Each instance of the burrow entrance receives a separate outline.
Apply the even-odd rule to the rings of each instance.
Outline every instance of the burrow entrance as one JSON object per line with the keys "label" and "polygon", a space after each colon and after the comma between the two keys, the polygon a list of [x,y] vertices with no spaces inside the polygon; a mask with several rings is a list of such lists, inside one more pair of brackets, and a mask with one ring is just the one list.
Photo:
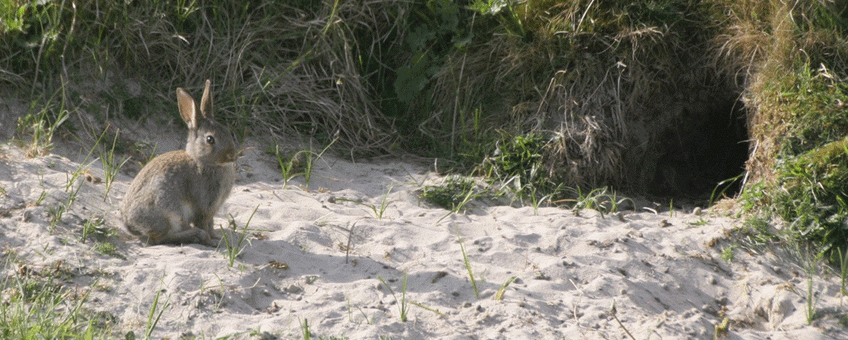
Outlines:
{"label": "burrow entrance", "polygon": [[[741,189],[742,177],[749,154],[749,137],[746,122],[746,110],[737,93],[719,96],[713,95],[707,96],[704,100],[689,102],[679,106],[677,112],[671,113],[665,125],[657,130],[654,139],[654,167],[652,172],[643,173],[643,178],[648,181],[646,191],[649,194],[662,197],[708,200],[715,189],[716,195],[723,191],[725,195],[732,197]],[[727,181],[736,177],[736,181]]]}

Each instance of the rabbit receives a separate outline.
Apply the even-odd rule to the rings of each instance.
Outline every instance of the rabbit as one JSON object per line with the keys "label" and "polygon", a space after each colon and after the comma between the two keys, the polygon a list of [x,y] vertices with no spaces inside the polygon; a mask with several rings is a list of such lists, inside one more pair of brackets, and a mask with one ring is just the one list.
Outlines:
{"label": "rabbit", "polygon": [[149,245],[198,243],[215,247],[220,238],[213,229],[213,217],[229,195],[235,180],[235,161],[238,156],[234,139],[229,129],[213,120],[210,80],[206,80],[199,110],[193,98],[182,88],[176,89],[179,112],[188,127],[186,150],[176,150],[158,156],[145,165],[131,183],[121,204],[121,216],[126,230]]}

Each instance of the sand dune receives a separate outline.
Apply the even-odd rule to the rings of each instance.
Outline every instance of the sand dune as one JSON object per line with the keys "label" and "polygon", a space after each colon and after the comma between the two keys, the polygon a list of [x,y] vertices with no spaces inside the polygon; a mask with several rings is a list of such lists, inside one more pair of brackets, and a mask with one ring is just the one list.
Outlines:
{"label": "sand dune", "polygon": [[[420,201],[417,191],[423,183],[438,183],[441,179],[422,164],[399,161],[352,162],[326,155],[318,161],[307,189],[303,177],[296,177],[284,187],[273,157],[261,152],[265,148],[256,142],[239,161],[238,181],[215,221],[233,243],[243,240],[241,253],[231,262],[223,243],[217,249],[198,245],[148,247],[134,240],[113,236],[106,240],[118,246],[113,255],[95,252],[96,239],[81,240],[82,225],[102,215],[105,227],[119,228],[117,208],[131,178],[119,174],[109,195],[104,197],[105,183],[86,182],[83,175],[64,190],[79,163],[58,155],[30,158],[14,146],[3,146],[0,167],[0,186],[6,191],[1,200],[0,239],[5,260],[14,257],[2,275],[16,275],[21,266],[44,273],[60,265],[70,274],[62,277],[65,287],[90,292],[87,308],[112,316],[115,335],[143,332],[157,294],[162,315],[153,332],[153,338],[219,338],[284,339],[301,338],[304,321],[315,338],[389,339],[629,339],[628,331],[636,339],[713,339],[716,327],[727,316],[730,328],[718,338],[737,339],[847,339],[845,298],[839,295],[839,277],[822,274],[813,278],[818,316],[810,326],[806,323],[807,275],[794,261],[772,252],[758,254],[736,247],[731,262],[721,257],[722,250],[734,243],[727,232],[742,222],[707,209],[697,216],[688,211],[653,213],[643,209],[604,216],[593,210],[499,206],[477,202],[466,213],[454,214]],[[78,195],[59,223],[51,228],[51,210],[63,205],[79,184]],[[479,292],[476,297],[460,247],[464,247]],[[87,166],[92,177],[104,178],[98,161]],[[379,207],[386,193],[388,204],[380,219],[370,206]],[[501,286],[514,276],[499,301],[495,298]],[[407,321],[401,321],[401,306],[406,305]]]}

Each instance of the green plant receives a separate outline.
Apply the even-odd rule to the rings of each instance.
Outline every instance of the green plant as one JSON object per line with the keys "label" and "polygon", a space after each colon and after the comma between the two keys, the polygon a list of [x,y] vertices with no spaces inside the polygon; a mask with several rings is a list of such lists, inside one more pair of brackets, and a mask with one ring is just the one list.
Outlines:
{"label": "green plant", "polygon": [[[33,102],[30,106],[29,111],[24,117],[18,118],[17,122],[16,135],[22,137],[27,135],[31,136],[31,141],[26,153],[30,157],[47,154],[53,147],[53,138],[56,132],[69,117],[70,113],[65,106],[65,87],[64,83],[43,106],[36,113],[37,102]],[[61,96],[61,102],[57,109],[55,102],[57,96]]]}
{"label": "green plant", "polygon": [[712,206],[719,198],[725,197],[726,192],[738,181],[743,177],[744,173],[728,179],[723,180],[717,184],[712,191],[709,198],[708,202],[708,206]]}
{"label": "green plant", "polygon": [[708,221],[702,217],[699,217],[696,221],[690,222],[689,223],[690,225],[695,226],[702,226],[708,224]]}
{"label": "green plant", "polygon": [[840,262],[840,294],[843,296],[848,296],[848,291],[846,291],[846,285],[848,277],[848,250],[844,255],[841,249],[839,249]]}
{"label": "green plant", "polygon": [[673,200],[672,198],[669,202],[669,217],[672,218],[674,217],[674,209]]}
{"label": "green plant", "polygon": [[291,157],[286,160],[284,155],[283,155],[279,145],[275,145],[275,149],[274,153],[275,155],[283,177],[283,186],[285,187],[290,179],[302,173],[295,173],[296,169],[300,166],[299,161],[300,163],[301,154],[307,151],[302,150],[296,153]]}
{"label": "green plant", "polygon": [[507,31],[509,33],[517,36],[528,41],[531,37],[530,31],[525,28],[521,16],[516,9],[520,2],[515,0],[474,0],[470,6],[471,9],[481,14],[495,17]]}
{"label": "green plant", "polygon": [[371,209],[377,219],[382,219],[382,218],[389,203],[392,203],[388,199],[388,197],[391,192],[393,188],[393,185],[390,185],[386,193],[382,198],[379,205],[369,204],[371,203],[366,203],[361,200],[354,200],[342,198],[336,198],[336,201],[343,201],[350,202],[358,204],[363,205]]}
{"label": "green plant", "polygon": [[[360,306],[356,306],[357,309],[363,317],[367,324],[372,324],[372,322],[365,313]],[[354,319],[352,315],[352,310],[351,305],[349,300],[348,303],[348,318],[350,322],[354,322]]]}
{"label": "green plant", "polygon": [[471,282],[474,293],[476,298],[479,298],[479,291],[477,285],[476,280],[473,274],[469,259],[460,235],[458,229],[454,231],[456,232],[462,255],[464,264]]}
{"label": "green plant", "polygon": [[38,198],[32,203],[34,207],[35,206],[39,206],[48,196],[48,194],[46,190],[44,191],[42,191]]}
{"label": "green plant", "polygon": [[102,235],[106,233],[101,228],[105,222],[103,218],[99,217],[93,217],[87,219],[83,221],[83,225],[82,232],[80,238],[80,242],[85,243],[86,239],[91,235],[97,233]]}
{"label": "green plant", "polygon": [[475,182],[470,178],[458,176],[450,176],[444,179],[443,185],[428,185],[423,187],[419,197],[430,203],[441,207],[450,210],[455,213],[461,211],[470,200],[478,196],[475,192]]}
{"label": "green plant", "polygon": [[25,20],[25,15],[29,5],[28,3],[20,4],[10,1],[0,3],[0,15],[3,15],[0,19],[0,33],[3,33],[15,31],[23,31]]}
{"label": "green plant", "polygon": [[806,267],[807,275],[807,292],[805,310],[805,314],[807,323],[811,324],[814,319],[816,318],[817,314],[816,306],[818,301],[818,298],[815,293],[814,288],[814,277],[817,271],[816,269],[815,260],[811,259],[808,263]]}
{"label": "green plant", "polygon": [[728,262],[733,262],[734,257],[734,253],[735,249],[739,246],[736,244],[732,244],[722,248],[721,254],[721,258]]}
{"label": "green plant", "polygon": [[145,329],[145,339],[147,340],[151,339],[153,331],[161,318],[162,314],[170,307],[170,302],[166,300],[160,309],[159,304],[161,295],[164,290],[158,290],[156,294],[152,305],[148,314],[148,318],[147,323]]}
{"label": "green plant", "polygon": [[303,174],[306,187],[309,187],[311,177],[313,173],[314,162],[321,158],[326,151],[337,141],[339,137],[337,136],[326,145],[320,152],[316,153],[312,151],[310,145],[310,150],[305,153],[306,157],[305,156],[304,169]]}
{"label": "green plant", "polygon": [[311,338],[311,333],[309,329],[308,320],[309,319],[304,319],[302,323],[301,324],[302,335],[304,340],[310,340]]}
{"label": "green plant", "polygon": [[112,256],[116,255],[117,248],[113,243],[107,242],[97,242],[94,246],[95,251],[100,254],[108,256]]}
{"label": "green plant", "polygon": [[543,161],[543,155],[550,139],[541,133],[532,133],[525,135],[510,135],[504,131],[500,131],[501,137],[496,143],[496,149],[493,156],[486,159],[484,165],[488,166],[488,174],[495,179],[511,183],[520,199],[528,198],[535,201],[537,192],[554,193],[560,186],[553,183],[546,173]]}
{"label": "green plant", "polygon": [[575,189],[571,189],[571,195],[576,198],[561,199],[555,203],[572,203],[572,210],[592,209],[598,211],[602,218],[605,214],[618,212],[620,205],[627,201],[633,201],[629,198],[625,197],[619,198],[616,192],[611,190],[606,187],[598,188],[594,189],[585,194],[579,186]]}
{"label": "green plant", "polygon": [[55,226],[61,221],[63,216],[66,212],[70,210],[71,206],[75,201],[80,190],[84,184],[84,182],[80,182],[76,189],[68,193],[68,196],[64,203],[56,205],[56,207],[48,208],[48,214],[50,217],[49,224],[51,234]]}
{"label": "green plant", "polygon": [[238,237],[231,239],[238,231],[238,227],[233,217],[229,214],[229,224],[232,229],[231,236],[226,232],[223,233],[222,240],[225,246],[224,256],[228,259],[230,268],[232,267],[236,258],[239,256],[250,243],[249,239],[247,239],[249,225],[259,206],[257,205],[247,220]]}
{"label": "green plant", "polygon": [[[81,176],[85,173],[89,173],[89,169],[91,164],[87,161],[91,156],[93,152],[98,146],[102,140],[103,134],[96,140],[94,145],[89,151],[84,158],[76,168],[69,174],[66,173],[67,180],[65,186],[65,191],[68,192]],[[80,189],[77,187],[77,191]]]}
{"label": "green plant", "polygon": [[409,301],[409,303],[423,309],[431,312],[441,317],[445,317],[445,314],[441,312],[437,309],[435,309],[414,301]]}
{"label": "green plant", "polygon": [[624,325],[617,316],[617,311],[614,299],[609,312],[609,313],[616,321],[619,325],[632,340],[635,340],[635,338]]}
{"label": "green plant", "polygon": [[406,273],[404,273],[401,290],[401,297],[399,301],[395,293],[385,280],[383,280],[378,274],[378,279],[389,291],[395,299],[398,304],[399,311],[399,315],[401,322],[407,322],[408,305],[408,301],[406,300],[407,282],[407,277]]}
{"label": "green plant", "polygon": [[763,212],[775,215],[788,222],[788,226],[778,236],[787,242],[813,246],[812,250],[825,257],[833,263],[839,263],[837,249],[848,246],[848,230],[842,227],[842,221],[848,218],[848,198],[842,190],[843,183],[848,179],[848,168],[843,165],[848,159],[848,139],[843,139],[797,157],[787,159],[777,166],[779,177],[774,184],[764,185],[764,189],[743,194],[743,200],[750,202],[755,199],[768,198],[769,207]]}
{"label": "green plant", "polygon": [[115,160],[115,149],[120,130],[116,130],[110,149],[107,151],[100,151],[100,157],[101,163],[104,173],[104,180],[106,187],[104,194],[104,201],[106,200],[111,189],[114,180],[119,170],[131,158],[125,157],[120,161]]}
{"label": "green plant", "polygon": [[389,203],[388,198],[393,188],[393,185],[390,185],[386,192],[383,196],[380,202],[379,206],[369,205],[377,218],[381,220]]}
{"label": "green plant", "polygon": [[494,300],[498,301],[502,301],[504,295],[509,285],[515,281],[518,277],[516,276],[512,276],[506,280],[498,290],[494,297]]}
{"label": "green plant", "polygon": [[729,330],[730,324],[730,318],[726,317],[722,317],[722,321],[714,326],[714,333],[713,340],[725,339]]}
{"label": "green plant", "polygon": [[3,304],[0,308],[0,333],[4,338],[13,339],[109,339],[112,325],[109,315],[94,313],[88,307],[90,289],[81,295],[72,293],[62,282],[58,282],[59,273],[48,273],[40,274],[33,271],[14,271],[8,268],[12,261],[7,258],[2,272],[10,273],[14,272],[19,274],[4,275],[0,282],[0,288],[4,293]]}

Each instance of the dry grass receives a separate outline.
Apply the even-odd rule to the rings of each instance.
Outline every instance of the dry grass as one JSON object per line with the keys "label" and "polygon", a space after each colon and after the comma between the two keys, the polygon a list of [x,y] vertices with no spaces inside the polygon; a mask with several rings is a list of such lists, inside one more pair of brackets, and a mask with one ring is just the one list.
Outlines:
{"label": "dry grass", "polygon": [[[340,145],[357,154],[384,153],[397,137],[391,133],[391,124],[378,108],[372,74],[363,74],[362,62],[379,65],[380,51],[390,50],[397,38],[391,33],[398,30],[398,16],[406,15],[411,4],[404,1],[333,2],[296,4],[274,3],[246,4],[218,1],[180,5],[167,2],[154,2],[146,5],[93,1],[79,3],[58,1],[37,5],[22,4],[29,15],[24,32],[10,31],[0,42],[1,49],[18,51],[0,60],[0,81],[18,88],[31,88],[34,94],[66,85],[74,92],[64,98],[72,108],[105,101],[112,112],[133,118],[153,112],[166,117],[174,87],[202,83],[202,79],[211,78],[218,96],[217,112],[242,132],[290,134],[294,132],[307,134],[329,142],[338,133]],[[121,102],[132,99],[147,103],[140,113],[128,112]],[[120,85],[126,83],[140,83],[141,93],[126,94]],[[44,38],[32,45],[28,35],[40,35]],[[365,32],[369,33],[367,39],[356,40]],[[109,103],[111,98],[117,98],[118,103]]]}
{"label": "dry grass", "polygon": [[[383,154],[404,146],[408,151],[478,163],[494,151],[499,129],[516,136],[537,132],[553,137],[543,151],[545,172],[556,182],[569,186],[611,186],[643,192],[655,184],[661,160],[671,157],[697,169],[696,154],[687,153],[684,146],[694,127],[718,113],[702,108],[711,102],[743,99],[754,149],[747,166],[754,179],[769,173],[789,127],[780,123],[789,114],[773,90],[782,75],[794,73],[799,62],[814,70],[823,64],[835,79],[844,78],[846,46],[842,16],[832,16],[845,6],[844,1],[638,1],[634,2],[533,0],[515,3],[499,12],[474,12],[453,2],[375,1],[339,1],[245,4],[217,1],[181,6],[166,2],[124,4],[105,1],[53,2],[28,7],[21,29],[7,26],[0,48],[10,52],[0,60],[0,82],[21,90],[26,101],[40,101],[34,93],[56,93],[57,87],[70,87],[62,101],[73,112],[107,113],[93,120],[77,114],[73,126],[101,132],[96,122],[114,117],[170,117],[172,89],[211,78],[216,87],[218,113],[242,135],[271,133],[280,136],[303,133],[325,143],[338,138],[337,146],[353,155]],[[401,70],[420,61],[421,83],[397,83]],[[140,90],[130,91],[128,84],[139,84]]]}

